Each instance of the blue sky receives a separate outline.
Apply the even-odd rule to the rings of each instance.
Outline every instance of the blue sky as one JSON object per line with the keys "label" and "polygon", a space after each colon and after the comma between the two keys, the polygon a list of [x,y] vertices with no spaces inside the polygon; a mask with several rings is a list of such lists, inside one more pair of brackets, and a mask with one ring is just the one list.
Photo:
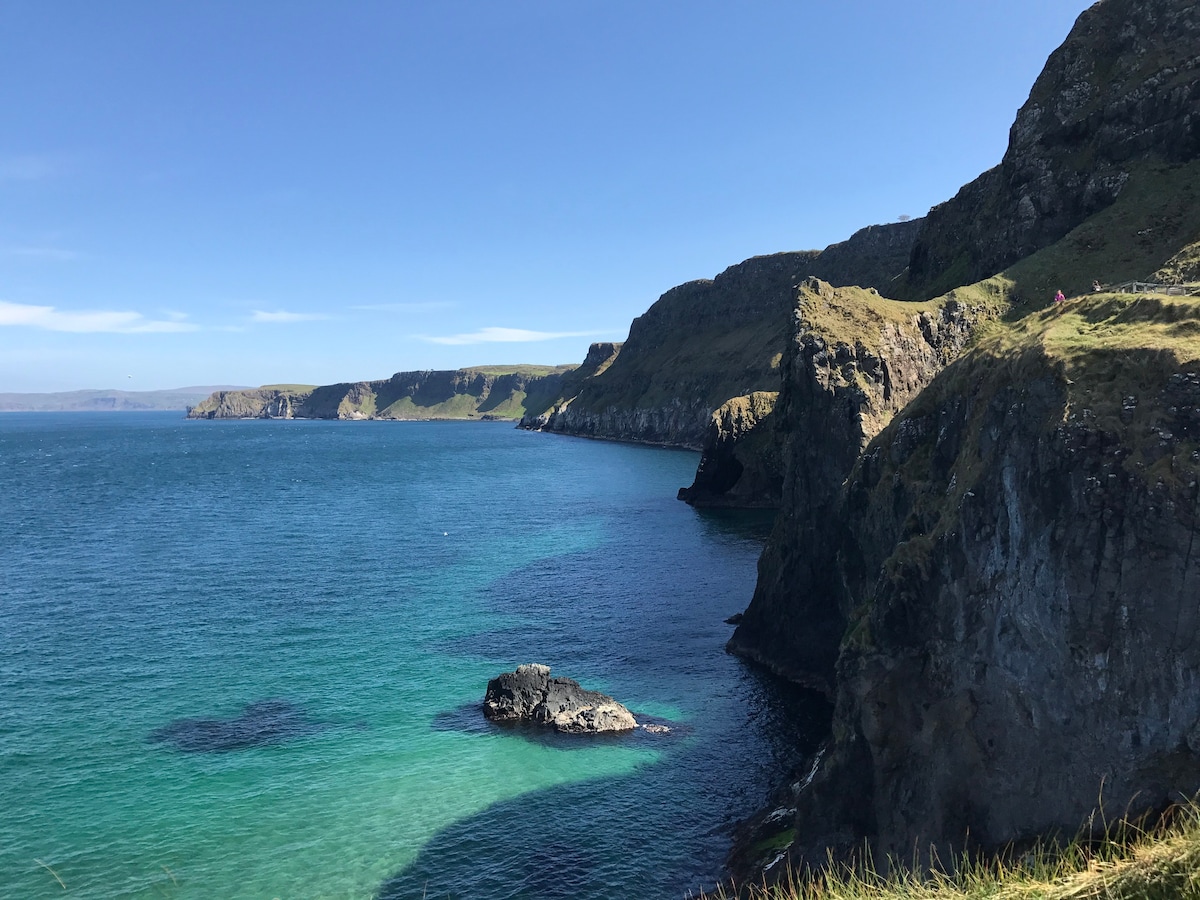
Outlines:
{"label": "blue sky", "polygon": [[921,215],[1002,158],[1009,126],[1049,53],[1063,40],[1086,0],[931,0],[927,2],[778,0],[391,0],[387,2],[163,2],[4,0],[0,19],[0,392],[94,388],[153,389],[202,384],[325,383],[387,377],[397,371],[485,364],[580,362],[591,340],[624,340],[630,322],[675,283],[708,277],[752,255],[825,246],[866,225]]}

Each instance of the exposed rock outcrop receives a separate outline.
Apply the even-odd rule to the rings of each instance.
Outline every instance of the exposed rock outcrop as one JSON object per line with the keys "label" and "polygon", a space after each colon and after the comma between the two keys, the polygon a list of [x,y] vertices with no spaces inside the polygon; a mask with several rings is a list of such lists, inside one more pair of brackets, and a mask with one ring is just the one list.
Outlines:
{"label": "exposed rock outcrop", "polygon": [[523,664],[512,672],[502,674],[489,682],[483,704],[484,715],[492,721],[513,723],[526,722],[552,728],[559,732],[577,734],[631,731],[638,726],[630,711],[607,694],[584,689],[572,679],[550,676],[550,667],[538,664]]}
{"label": "exposed rock outcrop", "polygon": [[295,418],[297,407],[301,408],[311,394],[311,389],[266,388],[238,389],[216,391],[195,406],[188,409],[187,417],[197,419],[238,418]]}
{"label": "exposed rock outcrop", "polygon": [[828,693],[833,693],[833,668],[845,620],[836,603],[828,602],[837,578],[831,565],[837,547],[830,542],[839,493],[864,446],[960,351],[979,323],[995,319],[998,307],[969,306],[952,297],[920,305],[885,300],[872,291],[832,287],[813,278],[800,287],[794,314],[794,331],[784,359],[783,389],[773,412],[781,422],[784,473],[782,513],[759,565],[759,578],[754,597],[729,644],[729,649]]}
{"label": "exposed rock outcrop", "polygon": [[796,797],[797,856],[818,861],[829,844],[847,849],[868,838],[878,853],[907,854],[937,843],[944,859],[968,837],[985,848],[1055,830],[1076,830],[1103,798],[1110,817],[1159,807],[1200,790],[1200,553],[1195,552],[1200,520],[1200,308],[1191,300],[1102,296],[1074,302],[1068,312],[1048,311],[985,341],[949,368],[869,446],[854,470],[831,521],[837,522],[836,575],[827,584],[848,624],[841,642],[834,740],[811,784]]}
{"label": "exposed rock outcrop", "polygon": [[758,820],[762,833],[794,840],[772,873],[869,846],[876,858],[927,859],[931,845],[947,861],[968,842],[985,849],[1051,832],[1074,833],[1103,799],[1108,820],[1193,794],[1200,786],[1200,554],[1200,306],[1192,299],[1094,294],[1024,315],[1018,284],[1085,289],[1093,276],[1111,282],[1195,273],[1200,144],[1200,7],[1177,0],[1103,0],[1084,13],[1021,109],[1004,162],[929,214],[913,252],[906,290],[919,297],[955,288],[908,325],[837,318],[809,322],[823,307],[801,302],[774,417],[785,442],[782,515],[760,564],[759,585],[729,647],[834,695],[837,710],[827,747]]}
{"label": "exposed rock outcrop", "polygon": [[[1138,167],[1149,161],[1183,163],[1200,157],[1200,21],[1194,0],[1102,0],[1081,14],[1066,41],[1050,57],[1010,130],[1009,145],[1001,163],[964,187],[955,198],[930,210],[911,253],[903,296],[928,297],[987,277],[1063,237],[1072,229],[1115,200]],[[1069,290],[1085,290],[1087,282],[1064,286]]]}
{"label": "exposed rock outcrop", "polygon": [[758,392],[748,396],[734,398],[722,405],[712,416],[704,452],[692,486],[679,489],[678,498],[696,507],[774,508],[779,506],[783,481],[783,467],[779,437],[774,428],[773,412],[778,393]]}
{"label": "exposed rock outcrop", "polygon": [[790,252],[756,257],[730,267],[711,280],[693,281],[671,289],[631,324],[629,336],[616,360],[598,376],[577,384],[542,410],[534,411],[521,422],[522,427],[608,439],[703,448],[714,412],[731,398],[778,390],[780,353],[788,337],[795,287],[809,275],[839,283],[884,287],[902,271],[921,222],[913,221],[866,227],[847,240],[821,251]]}

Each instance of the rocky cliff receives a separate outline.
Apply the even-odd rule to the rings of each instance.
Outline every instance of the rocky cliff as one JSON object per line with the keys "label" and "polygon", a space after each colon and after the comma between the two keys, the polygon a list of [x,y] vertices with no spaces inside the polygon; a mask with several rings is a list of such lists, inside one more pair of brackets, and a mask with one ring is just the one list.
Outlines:
{"label": "rocky cliff", "polygon": [[679,490],[677,498],[697,507],[775,508],[779,505],[783,482],[782,447],[774,423],[774,407],[778,396],[777,392],[758,392],[729,400],[714,412],[711,418],[702,458],[697,470],[693,485]]}
{"label": "rocky cliff", "polygon": [[[1193,0],[1101,0],[1082,14],[1063,45],[1052,54],[1011,128],[1008,148],[1000,164],[963,188],[955,198],[930,210],[913,247],[906,279],[895,296],[932,297],[956,286],[984,279],[1057,240],[1113,202],[1140,167],[1153,163],[1183,164],[1200,156],[1200,26]],[[1068,290],[1083,290],[1091,281],[1066,286]]]}
{"label": "rocky cliff", "polygon": [[1110,817],[1163,805],[1200,790],[1200,553],[1196,552],[1200,505],[1200,308],[1192,299],[1097,295],[1031,316],[995,332],[945,371],[866,448],[829,518],[835,576],[825,581],[824,601],[837,604],[842,618],[833,740],[810,785],[796,796],[797,857],[819,860],[828,846],[849,847],[869,838],[877,852],[910,855],[913,847],[961,848],[966,837],[985,848],[1058,829],[1073,832],[1103,800]]}
{"label": "rocky cliff", "polygon": [[812,278],[800,286],[793,316],[793,329],[784,357],[782,391],[774,409],[784,465],[782,512],[760,564],[756,593],[729,645],[730,649],[828,693],[833,693],[833,667],[844,620],[836,603],[828,602],[834,576],[830,563],[836,549],[827,543],[841,486],[865,445],[958,354],[979,324],[996,319],[1003,307],[996,303],[964,304],[954,296],[919,304],[886,300],[873,291],[856,288],[836,288]]}
{"label": "rocky cliff", "polygon": [[710,280],[693,281],[671,289],[634,321],[619,356],[604,370],[525,418],[521,427],[603,438],[702,448],[715,410],[732,398],[778,390],[781,350],[787,340],[797,284],[812,275],[837,283],[884,287],[903,269],[920,224],[913,221],[863,228],[846,241],[819,251],[790,252],[752,258],[730,268]]}
{"label": "rocky cliff", "polygon": [[216,392],[188,412],[189,418],[304,418],[327,419],[461,419],[476,418],[519,419],[526,411],[527,398],[540,405],[546,397],[560,394],[565,378],[569,384],[574,366],[556,367],[515,367],[510,371],[479,368],[448,371],[401,372],[386,380],[338,384],[316,387],[288,386]]}
{"label": "rocky cliff", "polygon": [[[857,320],[847,311],[819,322],[802,295],[773,415],[782,439],[784,478],[781,516],[760,564],[760,583],[729,648],[831,694],[837,705],[828,747],[782,795],[793,864],[824,862],[828,848],[912,857],[936,844],[944,861],[968,841],[984,849],[1054,831],[1074,833],[1102,800],[1109,819],[1165,804],[1200,789],[1200,651],[1193,638],[1200,613],[1200,558],[1195,553],[1200,503],[1200,302],[1193,298],[1091,292],[1046,309],[1053,286],[1194,277],[1200,257],[1200,174],[1195,133],[1200,8],[1172,0],[1103,0],[1085,13],[1043,74],[1017,120],[1006,160],[926,219],[905,284],[919,295],[954,287],[937,299],[937,329],[899,325]],[[906,394],[873,375],[881,359],[909,361]],[[848,309],[833,291],[827,310]]]}
{"label": "rocky cliff", "polygon": [[278,387],[267,386],[262,388],[218,390],[196,405],[188,408],[187,417],[211,419],[220,418],[286,418],[305,417],[296,413],[298,409],[303,409],[314,388],[306,386]]}

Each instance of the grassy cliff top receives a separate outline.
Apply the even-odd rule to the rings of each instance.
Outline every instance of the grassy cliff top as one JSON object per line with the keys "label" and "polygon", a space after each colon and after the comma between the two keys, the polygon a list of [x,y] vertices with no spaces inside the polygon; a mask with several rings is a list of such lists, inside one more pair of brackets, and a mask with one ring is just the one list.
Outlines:
{"label": "grassy cliff top", "polygon": [[936,315],[952,297],[916,302],[894,300],[882,297],[875,289],[855,287],[834,287],[811,278],[801,285],[797,299],[797,310],[807,331],[819,336],[831,345],[861,345],[873,352],[879,352],[883,328],[888,325],[912,327],[921,314]]}
{"label": "grassy cliff top", "polygon": [[554,366],[542,365],[516,364],[514,365],[498,365],[465,367],[459,370],[463,372],[493,376],[513,375],[542,376],[554,374],[561,374],[577,368],[578,364],[562,364]]}
{"label": "grassy cliff top", "polygon": [[[1187,422],[1187,382],[1200,373],[1200,298],[1100,293],[1078,296],[1018,320],[992,324],[972,348],[937,377],[876,441],[887,441],[907,419],[936,419],[944,409],[960,407],[968,418],[963,431],[969,436],[953,464],[952,491],[919,491],[918,508],[931,536],[954,526],[959,500],[986,472],[987,464],[979,442],[989,408],[1007,394],[1003,403],[1020,402],[1027,392],[1053,391],[1060,400],[1038,406],[1049,417],[1036,425],[1045,435],[1063,426],[1083,428],[1115,438],[1123,448],[1120,466],[1148,482],[1185,483],[1196,476],[1195,439]],[[930,448],[939,430],[927,429],[925,452],[914,452],[897,475],[912,485],[935,481]]]}
{"label": "grassy cliff top", "polygon": [[1194,367],[1200,370],[1200,298],[1162,295],[1100,292],[1080,295],[1015,320],[992,325],[960,363],[951,367],[928,399],[975,384],[971,391],[978,396],[986,387],[1024,383],[1053,373],[1064,382],[1072,399],[1092,398],[1102,426],[1105,417],[1100,407],[1120,408],[1124,399],[1161,386],[1172,374]]}
{"label": "grassy cliff top", "polygon": [[[995,859],[959,860],[952,874],[937,872],[926,875],[915,874],[901,864],[884,876],[871,863],[858,867],[835,867],[806,879],[792,878],[775,887],[752,887],[739,895],[754,900],[1090,900],[1195,900],[1200,897],[1200,814],[1194,804],[1172,811],[1160,824],[1144,830],[1134,825],[1116,826],[1109,838],[1094,842],[1080,837],[1061,848],[1046,843],[1023,853],[1009,852]],[[720,889],[707,900],[724,900],[733,894]]]}
{"label": "grassy cliff top", "polygon": [[272,384],[260,386],[257,390],[266,390],[283,391],[297,393],[304,393],[313,391],[318,387],[317,385],[297,384],[289,384],[283,383],[281,384]]}
{"label": "grassy cliff top", "polygon": [[1003,272],[975,284],[957,288],[945,295],[969,302],[995,297],[1011,305],[1010,317],[1016,318],[1050,303],[1057,289],[1071,295],[1089,291],[1094,280],[1106,286],[1136,279],[1170,281],[1187,280],[1193,277],[1200,251],[1200,160],[1182,165],[1143,163],[1134,168],[1116,201],[1068,233],[1064,238],[1009,267]]}

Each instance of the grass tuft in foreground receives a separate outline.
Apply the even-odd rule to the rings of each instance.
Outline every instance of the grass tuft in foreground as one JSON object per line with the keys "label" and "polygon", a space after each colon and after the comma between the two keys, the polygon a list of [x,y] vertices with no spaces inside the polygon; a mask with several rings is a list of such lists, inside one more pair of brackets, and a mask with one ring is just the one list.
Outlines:
{"label": "grass tuft in foreground", "polygon": [[1110,836],[1096,841],[1082,836],[1063,847],[1047,842],[1025,851],[1008,853],[988,860],[960,860],[952,874],[940,870],[922,875],[902,866],[892,866],[886,876],[870,863],[858,866],[831,864],[827,869],[808,875],[789,875],[780,885],[719,889],[701,900],[732,900],[733,896],[755,900],[1092,900],[1170,900],[1200,898],[1200,809],[1195,802],[1171,810],[1151,829],[1129,824],[1118,825]]}

